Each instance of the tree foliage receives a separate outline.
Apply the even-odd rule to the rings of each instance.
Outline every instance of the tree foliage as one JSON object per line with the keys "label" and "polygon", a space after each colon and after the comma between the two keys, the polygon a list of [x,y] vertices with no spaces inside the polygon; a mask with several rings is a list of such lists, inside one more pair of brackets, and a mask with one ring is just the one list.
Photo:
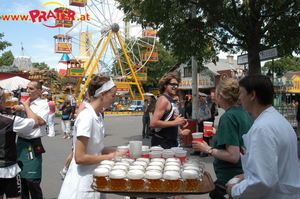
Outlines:
{"label": "tree foliage", "polygon": [[[1,41],[0,42],[0,51],[2,51],[6,48],[10,46],[12,46],[12,44],[6,41]],[[0,33],[0,40],[2,40],[2,37],[4,37],[4,33]]]}
{"label": "tree foliage", "polygon": [[273,61],[275,62],[271,61],[266,62],[262,68],[262,70],[266,72],[270,69],[270,72],[276,73],[280,71],[282,72],[293,71],[300,71],[300,57],[292,57],[288,56],[290,57],[283,57],[280,59]]}
{"label": "tree foliage", "polygon": [[33,67],[38,69],[41,70],[45,69],[49,69],[49,67],[45,62],[37,63],[39,62],[35,62],[31,64],[33,65]]}
{"label": "tree foliage", "polygon": [[[195,55],[200,64],[204,61],[211,61],[215,60],[216,52],[221,51],[232,53],[244,52],[248,54],[249,74],[257,74],[261,73],[259,52],[276,46],[281,55],[292,55],[293,52],[300,53],[300,29],[299,25],[300,21],[300,0],[247,0],[243,1],[215,0],[188,1],[184,0],[166,0],[162,1],[150,0],[143,1],[137,0],[120,0],[120,8],[124,10],[129,20],[137,22],[146,26],[151,26],[159,30],[160,41],[174,53],[180,60],[189,59],[191,55]],[[192,19],[191,8],[194,3],[196,6],[196,17]]]}
{"label": "tree foliage", "polygon": [[0,58],[0,66],[12,66],[14,59],[14,57],[11,51],[6,51],[8,52],[4,52]]}

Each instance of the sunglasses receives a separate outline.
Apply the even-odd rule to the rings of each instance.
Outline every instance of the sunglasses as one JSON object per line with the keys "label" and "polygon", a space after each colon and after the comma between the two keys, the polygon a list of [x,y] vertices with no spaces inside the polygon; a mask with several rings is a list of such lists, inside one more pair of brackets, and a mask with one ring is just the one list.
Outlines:
{"label": "sunglasses", "polygon": [[176,86],[179,87],[179,84],[177,83],[168,83],[168,85],[170,85],[174,87]]}
{"label": "sunglasses", "polygon": [[175,102],[181,101],[178,99],[173,99],[174,103]]}

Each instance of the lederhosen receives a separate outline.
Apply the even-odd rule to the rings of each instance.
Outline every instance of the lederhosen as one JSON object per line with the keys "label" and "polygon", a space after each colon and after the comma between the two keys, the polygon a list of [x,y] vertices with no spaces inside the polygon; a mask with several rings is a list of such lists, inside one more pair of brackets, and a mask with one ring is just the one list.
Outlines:
{"label": "lederhosen", "polygon": [[[165,149],[169,149],[173,147],[177,147],[178,145],[177,137],[178,133],[178,127],[176,126],[172,127],[169,127],[160,129],[160,131],[156,131],[156,133],[152,137],[151,142],[151,146],[160,146]],[[173,105],[171,109],[168,113],[167,113],[163,115],[163,117],[159,120],[165,121],[173,121],[173,114],[174,116]],[[165,96],[168,99],[172,106],[172,102],[174,104],[176,103],[168,96],[164,94],[161,95]],[[172,115],[169,117],[170,113]],[[166,118],[170,118],[168,119],[166,120]]]}

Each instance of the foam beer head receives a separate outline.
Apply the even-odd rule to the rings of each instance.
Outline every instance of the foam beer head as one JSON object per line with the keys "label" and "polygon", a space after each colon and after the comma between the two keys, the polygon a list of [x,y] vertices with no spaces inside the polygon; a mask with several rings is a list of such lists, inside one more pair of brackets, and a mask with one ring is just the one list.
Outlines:
{"label": "foam beer head", "polygon": [[155,170],[162,172],[160,171],[162,171],[162,167],[159,166],[155,166],[154,165],[146,167],[146,171]]}
{"label": "foam beer head", "polygon": [[161,179],[162,177],[162,172],[161,172],[157,170],[148,170],[150,171],[146,171],[145,174],[145,178],[150,179]]}
{"label": "foam beer head", "polygon": [[140,170],[129,170],[126,175],[128,179],[142,179],[144,176],[144,172]]}
{"label": "foam beer head", "polygon": [[109,176],[110,178],[115,179],[122,179],[126,177],[126,172],[123,170],[112,170],[111,172],[110,170]]}
{"label": "foam beer head", "polygon": [[108,176],[109,174],[109,169],[105,168],[98,167],[93,171],[93,175],[96,176]]}
{"label": "foam beer head", "polygon": [[199,175],[197,171],[196,170],[186,169],[184,170],[183,170],[181,174],[183,179],[195,179],[199,177]]}
{"label": "foam beer head", "polygon": [[111,166],[112,166],[116,163],[114,161],[110,160],[104,160],[99,163],[101,164],[107,164]]}
{"label": "foam beer head", "polygon": [[129,170],[139,170],[144,171],[145,170],[144,166],[140,165],[131,165],[130,167],[129,165]]}

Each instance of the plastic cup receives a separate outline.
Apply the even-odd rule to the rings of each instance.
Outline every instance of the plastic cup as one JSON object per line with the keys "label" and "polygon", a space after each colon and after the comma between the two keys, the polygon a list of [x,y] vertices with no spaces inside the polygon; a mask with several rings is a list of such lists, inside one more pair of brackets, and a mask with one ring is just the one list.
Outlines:
{"label": "plastic cup", "polygon": [[22,101],[26,101],[29,97],[29,93],[25,92],[21,92],[21,96],[20,100]]}
{"label": "plastic cup", "polygon": [[150,154],[148,153],[150,153],[150,149],[145,149],[147,150],[143,150],[142,153],[142,157],[146,158],[150,158]]}
{"label": "plastic cup", "polygon": [[150,148],[150,150],[151,152],[156,151],[162,152],[164,149],[161,147],[158,146],[154,146]]}
{"label": "plastic cup", "polygon": [[142,156],[142,141],[131,141],[129,142],[130,148],[130,157],[133,158],[138,158]]}
{"label": "plastic cup", "polygon": [[165,158],[165,159],[174,157],[174,152],[164,151],[162,153],[162,157]]}
{"label": "plastic cup", "polygon": [[196,141],[203,142],[203,133],[201,132],[194,132],[196,133],[192,133],[193,141]]}
{"label": "plastic cup", "polygon": [[182,164],[183,161],[184,162],[185,162],[187,153],[187,151],[183,150],[176,150],[175,152],[175,156],[173,157],[179,158]]}
{"label": "plastic cup", "polygon": [[127,146],[118,146],[117,149],[121,152],[129,152],[129,147]]}
{"label": "plastic cup", "polygon": [[206,137],[210,137],[213,136],[212,132],[207,131],[209,130],[213,130],[213,126],[212,128],[213,122],[210,122],[206,121],[204,122],[203,123],[204,127],[203,128],[204,132],[204,136]]}
{"label": "plastic cup", "polygon": [[162,153],[160,152],[162,151],[152,151],[149,153],[151,159],[152,158],[160,158]]}

